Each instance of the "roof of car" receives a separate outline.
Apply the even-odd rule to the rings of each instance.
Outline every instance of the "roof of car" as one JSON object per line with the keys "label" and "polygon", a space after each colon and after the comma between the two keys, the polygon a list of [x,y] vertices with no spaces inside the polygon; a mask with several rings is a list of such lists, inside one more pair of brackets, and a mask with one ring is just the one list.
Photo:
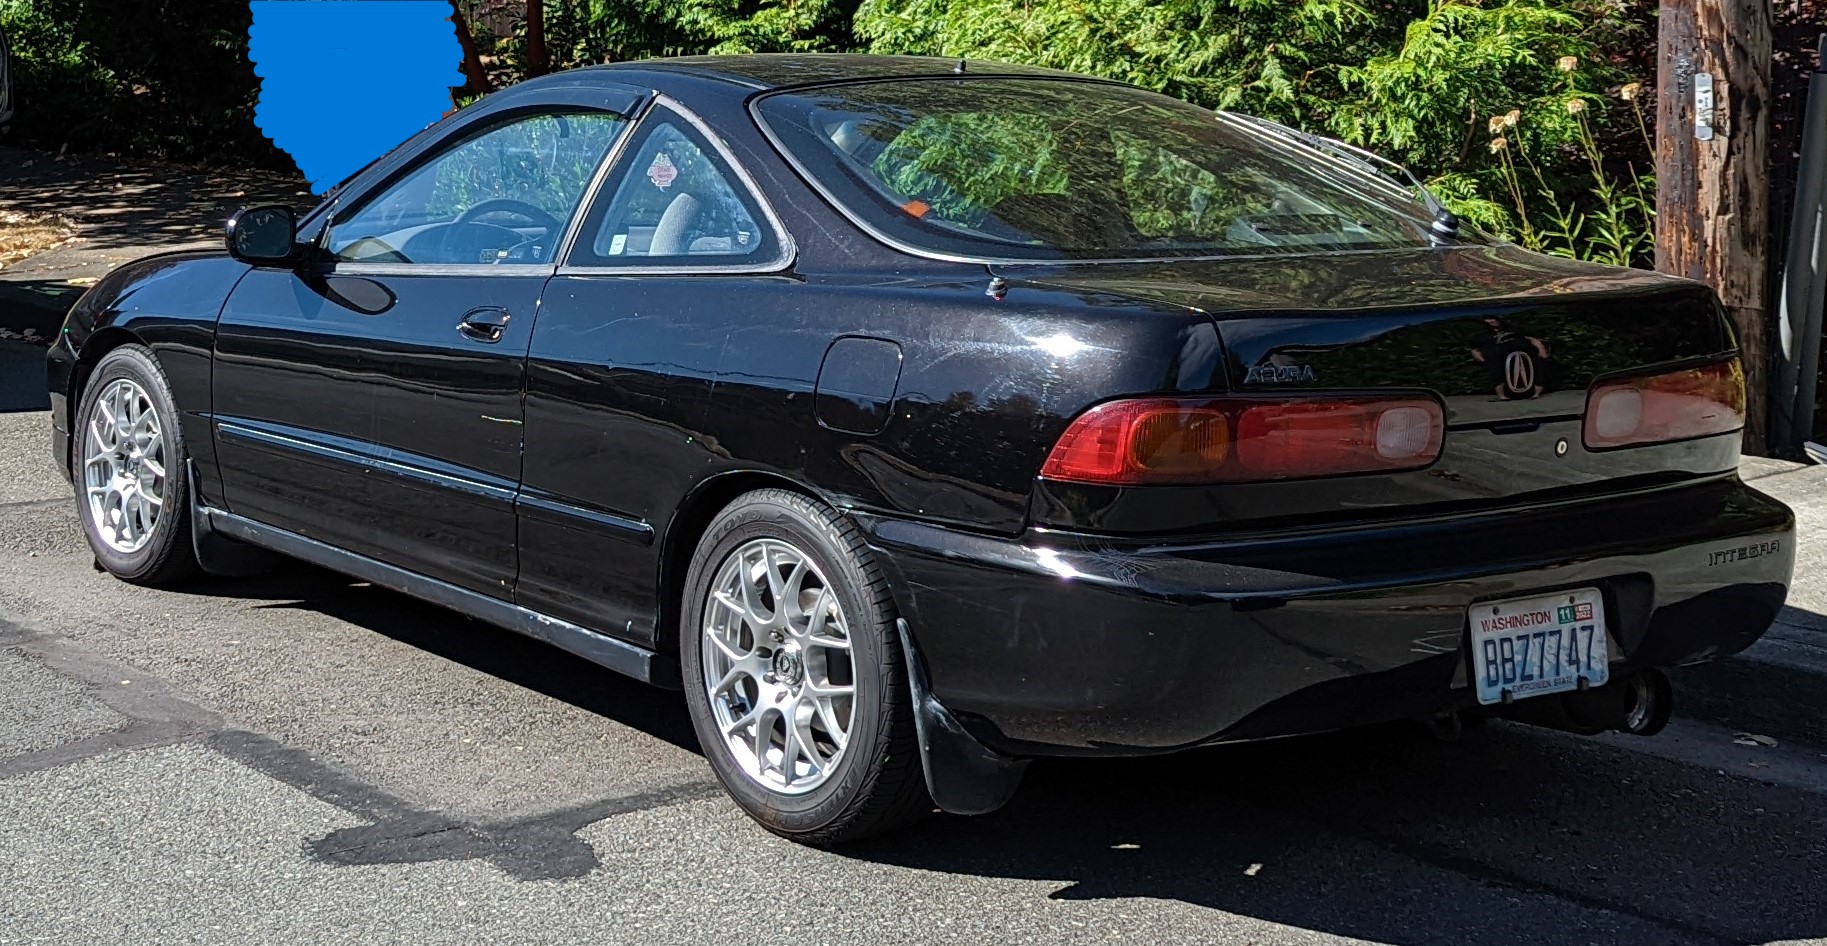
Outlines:
{"label": "roof of car", "polygon": [[961,61],[967,74],[1045,77],[1083,79],[1088,77],[1064,71],[983,60],[963,60],[945,57],[824,53],[820,54],[756,54],[684,57],[640,60],[588,68],[606,73],[648,71],[680,73],[728,81],[756,89],[774,89],[836,81],[956,75]]}

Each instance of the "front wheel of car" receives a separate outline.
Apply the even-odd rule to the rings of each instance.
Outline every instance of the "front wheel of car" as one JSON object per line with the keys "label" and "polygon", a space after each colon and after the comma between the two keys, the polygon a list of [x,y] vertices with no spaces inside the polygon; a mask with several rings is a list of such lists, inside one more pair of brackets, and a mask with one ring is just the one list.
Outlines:
{"label": "front wheel of car", "polygon": [[740,496],[711,523],[694,554],[687,576],[680,648],[688,705],[701,745],[721,782],[742,808],[770,831],[803,843],[826,845],[856,840],[906,825],[930,809],[918,752],[908,680],[887,585],[856,528],[827,507],[796,493],[770,488]]}
{"label": "front wheel of car", "polygon": [[194,575],[198,568],[192,544],[185,446],[168,382],[150,350],[138,345],[124,345],[109,352],[95,367],[86,386],[71,429],[71,462],[80,518],[98,565],[121,579],[138,584],[167,585]]}

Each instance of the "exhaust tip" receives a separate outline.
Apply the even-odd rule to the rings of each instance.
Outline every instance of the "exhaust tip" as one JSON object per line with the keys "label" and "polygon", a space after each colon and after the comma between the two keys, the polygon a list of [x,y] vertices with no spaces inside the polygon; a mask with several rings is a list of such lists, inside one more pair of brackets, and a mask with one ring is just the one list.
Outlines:
{"label": "exhaust tip", "polygon": [[1652,736],[1663,730],[1672,717],[1672,686],[1666,674],[1655,668],[1636,673],[1627,683],[1625,711],[1616,729],[1627,734],[1642,736]]}
{"label": "exhaust tip", "polygon": [[1495,714],[1523,723],[1585,735],[1595,735],[1609,731],[1639,736],[1652,736],[1663,730],[1672,717],[1672,686],[1666,674],[1656,669],[1645,669],[1624,677],[1616,677],[1605,685],[1561,693],[1556,698],[1531,700],[1491,707]]}

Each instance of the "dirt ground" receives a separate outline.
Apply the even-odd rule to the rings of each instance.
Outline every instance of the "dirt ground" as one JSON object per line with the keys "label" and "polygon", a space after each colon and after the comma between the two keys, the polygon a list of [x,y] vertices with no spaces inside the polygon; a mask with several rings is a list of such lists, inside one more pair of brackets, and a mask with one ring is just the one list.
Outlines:
{"label": "dirt ground", "polygon": [[74,237],[74,229],[62,217],[52,214],[5,210],[0,210],[0,269],[21,261],[34,254],[63,245]]}

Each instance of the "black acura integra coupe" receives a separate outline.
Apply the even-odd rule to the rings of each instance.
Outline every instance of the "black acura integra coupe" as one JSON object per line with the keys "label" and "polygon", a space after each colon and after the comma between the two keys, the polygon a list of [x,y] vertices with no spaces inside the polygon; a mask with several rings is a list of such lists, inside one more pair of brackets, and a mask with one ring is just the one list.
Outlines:
{"label": "black acura integra coupe", "polygon": [[761,56],[638,62],[527,81],[448,117],[340,185],[312,212],[247,208],[228,223],[226,252],[177,252],[122,267],[78,303],[49,358],[57,462],[66,466],[99,565],[145,585],[255,570],[275,551],[433,601],[666,687],[681,688],[710,765],[740,805],[773,832],[821,844],[886,831],[932,808],[979,814],[1003,805],[1034,756],[1142,754],[1394,720],[1507,717],[1568,730],[1653,733],[1670,712],[1665,668],[1738,652],[1765,631],[1783,602],[1793,566],[1793,516],[1737,478],[1745,390],[1730,325],[1704,285],[1550,258],[1467,232],[1349,146],[1108,82],[1037,69],[920,58]]}

